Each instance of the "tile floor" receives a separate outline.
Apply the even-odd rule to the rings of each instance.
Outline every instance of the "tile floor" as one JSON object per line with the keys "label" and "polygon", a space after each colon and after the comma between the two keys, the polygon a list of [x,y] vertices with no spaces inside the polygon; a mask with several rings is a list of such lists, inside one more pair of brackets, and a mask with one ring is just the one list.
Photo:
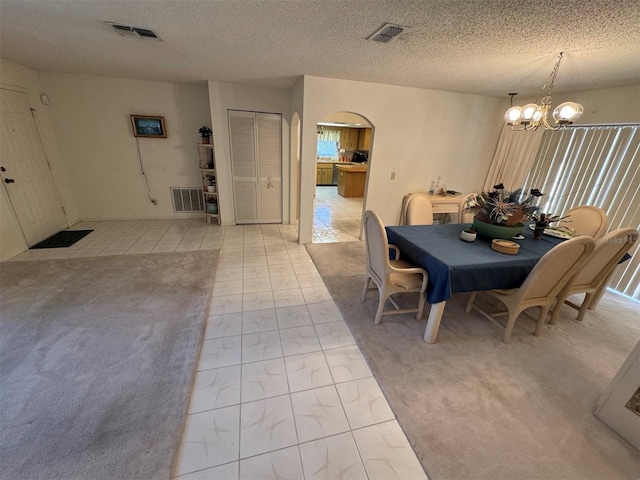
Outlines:
{"label": "tile floor", "polygon": [[360,233],[363,203],[363,198],[344,198],[338,195],[336,186],[318,186],[316,190],[316,195],[314,201],[314,218],[312,243],[329,243],[358,240]]}
{"label": "tile floor", "polygon": [[26,260],[210,249],[220,249],[207,326],[177,468],[177,480],[302,479],[422,479],[427,478],[348,328],[303,245],[296,244],[297,233],[293,225],[260,225],[225,227],[206,224],[203,219],[83,222],[72,228],[95,230],[73,246],[65,249],[31,250],[14,257],[15,261]]}

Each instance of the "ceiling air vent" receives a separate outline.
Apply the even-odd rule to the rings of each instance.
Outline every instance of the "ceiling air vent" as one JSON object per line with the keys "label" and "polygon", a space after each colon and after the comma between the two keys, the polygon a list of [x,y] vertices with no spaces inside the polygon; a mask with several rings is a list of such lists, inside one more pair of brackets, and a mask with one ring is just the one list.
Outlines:
{"label": "ceiling air vent", "polygon": [[366,39],[369,40],[384,43],[388,42],[396,36],[404,31],[404,28],[399,25],[389,23],[385,23],[382,27],[375,32],[369,37]]}
{"label": "ceiling air vent", "polygon": [[130,37],[145,40],[150,40],[161,41],[160,37],[156,33],[151,30],[143,28],[137,27],[128,26],[109,22],[104,22],[110,25],[120,35],[126,37]]}

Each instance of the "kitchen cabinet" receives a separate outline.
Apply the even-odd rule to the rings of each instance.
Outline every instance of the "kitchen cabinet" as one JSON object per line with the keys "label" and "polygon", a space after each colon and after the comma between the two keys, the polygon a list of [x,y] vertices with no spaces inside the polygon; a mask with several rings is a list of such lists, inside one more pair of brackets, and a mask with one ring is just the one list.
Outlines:
{"label": "kitchen cabinet", "polygon": [[317,163],[316,185],[333,185],[333,163]]}
{"label": "kitchen cabinet", "polygon": [[365,187],[366,183],[367,167],[358,165],[338,165],[338,194],[346,198],[357,198],[364,197]]}
{"label": "kitchen cabinet", "polygon": [[340,141],[340,148],[347,150],[354,150],[358,149],[358,141],[359,129],[347,128],[343,128],[341,132]]}
{"label": "kitchen cabinet", "polygon": [[359,129],[358,140],[358,145],[357,150],[364,150],[369,151],[371,146],[371,135],[372,129],[368,128]]}

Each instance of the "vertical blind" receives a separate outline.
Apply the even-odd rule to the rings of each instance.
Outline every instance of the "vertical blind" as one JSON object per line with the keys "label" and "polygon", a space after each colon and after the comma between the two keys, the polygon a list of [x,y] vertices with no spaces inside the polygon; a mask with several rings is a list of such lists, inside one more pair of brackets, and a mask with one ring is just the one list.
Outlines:
{"label": "vertical blind", "polygon": [[[525,182],[525,189],[538,188],[545,193],[541,210],[547,213],[560,214],[578,205],[594,205],[604,209],[608,218],[608,231],[629,227],[640,229],[640,126],[626,125],[622,126],[595,126],[573,127],[555,131],[545,131],[532,169]],[[633,257],[618,267],[608,286],[640,301],[640,253],[636,254],[639,245],[634,245],[629,252]]]}

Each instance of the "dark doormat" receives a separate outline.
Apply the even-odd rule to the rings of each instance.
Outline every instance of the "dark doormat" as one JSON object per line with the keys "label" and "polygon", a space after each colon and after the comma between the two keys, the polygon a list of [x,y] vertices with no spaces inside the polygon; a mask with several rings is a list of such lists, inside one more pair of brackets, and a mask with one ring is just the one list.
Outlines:
{"label": "dark doormat", "polygon": [[31,249],[60,248],[69,247],[93,231],[94,230],[65,230],[59,232],[37,244],[29,248]]}

